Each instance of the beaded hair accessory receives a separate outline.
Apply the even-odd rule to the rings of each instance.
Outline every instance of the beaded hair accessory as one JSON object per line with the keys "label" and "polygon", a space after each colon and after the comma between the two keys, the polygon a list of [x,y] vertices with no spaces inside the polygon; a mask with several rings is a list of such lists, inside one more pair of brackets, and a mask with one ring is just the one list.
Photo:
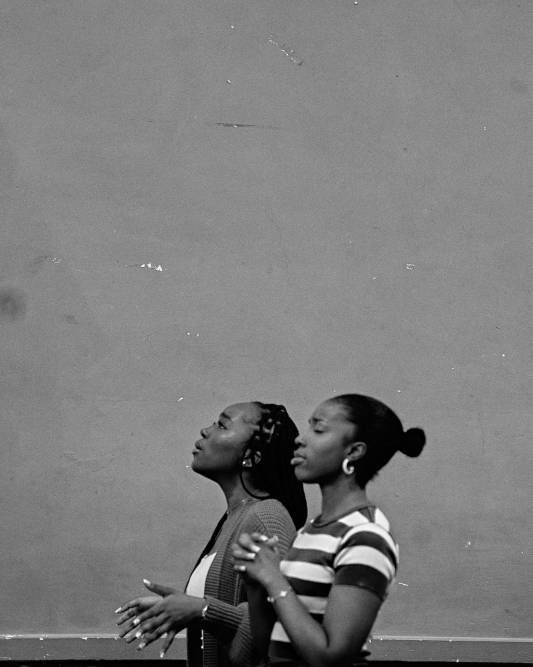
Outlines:
{"label": "beaded hair accessory", "polygon": [[287,414],[284,406],[276,406],[276,410],[271,413],[260,426],[259,439],[263,441],[266,445],[270,445],[276,429],[281,426],[284,418]]}

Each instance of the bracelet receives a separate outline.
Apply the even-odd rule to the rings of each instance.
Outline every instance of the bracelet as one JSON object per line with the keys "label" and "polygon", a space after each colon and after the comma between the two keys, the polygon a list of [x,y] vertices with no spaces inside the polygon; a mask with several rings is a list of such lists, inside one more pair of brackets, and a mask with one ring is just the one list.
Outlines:
{"label": "bracelet", "polygon": [[267,597],[267,601],[272,604],[278,600],[287,597],[288,594],[293,591],[293,589],[289,587],[288,589],[284,589],[282,590],[277,594],[273,596],[269,596]]}
{"label": "bracelet", "polygon": [[201,619],[205,621],[206,617],[209,605],[209,602],[206,600],[204,605],[201,610]]}

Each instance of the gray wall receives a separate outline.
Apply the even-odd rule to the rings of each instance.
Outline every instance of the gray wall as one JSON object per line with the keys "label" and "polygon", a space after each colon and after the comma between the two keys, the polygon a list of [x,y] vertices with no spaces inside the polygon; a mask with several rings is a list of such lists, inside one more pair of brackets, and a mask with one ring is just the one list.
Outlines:
{"label": "gray wall", "polygon": [[531,635],[531,376],[531,211],[533,3],[522,1],[319,1],[1,0],[0,7],[0,346],[2,530],[0,632],[114,632],[113,608],[141,589],[140,578],[181,582],[224,506],[218,489],[185,469],[196,434],[229,402],[254,398],[285,403],[302,426],[315,403],[335,392],[362,391],[391,403],[407,424],[427,429],[428,449],[418,461],[396,460],[373,487],[372,494],[390,516],[401,544],[402,560],[399,582],[380,616],[377,631],[389,635],[520,637]]}

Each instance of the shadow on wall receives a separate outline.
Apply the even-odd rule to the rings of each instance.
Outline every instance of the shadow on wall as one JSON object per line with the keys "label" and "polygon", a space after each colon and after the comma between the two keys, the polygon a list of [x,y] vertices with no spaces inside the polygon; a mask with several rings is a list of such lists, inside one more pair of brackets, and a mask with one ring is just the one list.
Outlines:
{"label": "shadow on wall", "polygon": [[23,319],[26,313],[27,305],[27,301],[25,293],[20,289],[12,287],[5,287],[0,289],[0,323],[7,323],[22,319]]}

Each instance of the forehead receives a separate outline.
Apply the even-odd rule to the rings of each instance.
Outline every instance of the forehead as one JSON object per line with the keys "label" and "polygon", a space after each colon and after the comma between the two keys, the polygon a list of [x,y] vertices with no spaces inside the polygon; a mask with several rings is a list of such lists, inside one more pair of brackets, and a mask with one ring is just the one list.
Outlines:
{"label": "forehead", "polygon": [[261,414],[260,408],[256,405],[249,402],[239,403],[233,404],[225,408],[222,413],[234,422],[239,421],[256,424],[260,420]]}
{"label": "forehead", "polygon": [[331,423],[351,423],[347,418],[346,412],[342,404],[332,401],[325,401],[318,406],[314,411],[311,417],[314,420],[322,420]]}

